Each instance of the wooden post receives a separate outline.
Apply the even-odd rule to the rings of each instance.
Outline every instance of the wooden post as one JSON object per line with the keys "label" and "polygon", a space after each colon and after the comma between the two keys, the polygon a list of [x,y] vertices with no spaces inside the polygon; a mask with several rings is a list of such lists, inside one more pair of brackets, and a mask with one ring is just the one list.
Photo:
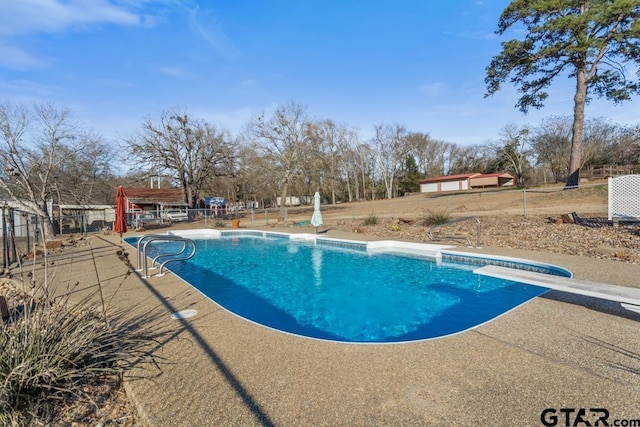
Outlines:
{"label": "wooden post", "polygon": [[4,296],[0,296],[0,312],[3,320],[9,317],[9,312],[6,298]]}

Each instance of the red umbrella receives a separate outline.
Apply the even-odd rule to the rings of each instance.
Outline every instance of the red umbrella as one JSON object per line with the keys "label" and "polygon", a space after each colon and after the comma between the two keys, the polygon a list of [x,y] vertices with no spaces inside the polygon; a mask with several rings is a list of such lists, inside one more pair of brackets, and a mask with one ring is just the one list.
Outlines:
{"label": "red umbrella", "polygon": [[125,211],[126,201],[126,194],[124,189],[121,185],[117,188],[116,199],[116,217],[113,231],[120,234],[121,242],[122,244],[122,233],[126,232],[127,230]]}

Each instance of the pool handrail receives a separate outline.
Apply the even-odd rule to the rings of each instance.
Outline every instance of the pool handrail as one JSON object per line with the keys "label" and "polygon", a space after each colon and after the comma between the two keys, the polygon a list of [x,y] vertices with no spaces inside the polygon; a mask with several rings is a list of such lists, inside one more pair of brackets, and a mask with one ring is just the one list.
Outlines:
{"label": "pool handrail", "polygon": [[137,264],[135,264],[139,267],[135,270],[138,271],[142,271],[141,267],[142,263],[142,253],[141,248],[144,242],[149,239],[153,237],[162,237],[166,235],[158,234],[148,234],[141,237],[140,237],[136,243],[137,257]]}
{"label": "pool handrail", "polygon": [[[137,243],[138,261],[138,268],[142,264],[142,268],[136,269],[143,272],[143,278],[148,278],[148,259],[146,251],[148,244],[155,241],[176,242],[182,242],[182,247],[178,252],[164,253],[157,256],[152,260],[152,269],[159,257],[178,257],[176,258],[171,258],[164,261],[160,264],[158,276],[163,275],[163,267],[169,262],[187,260],[193,257],[196,252],[196,245],[194,241],[190,239],[176,235],[160,234],[155,234],[151,235],[145,235],[140,238]],[[189,245],[191,246],[191,253],[186,256],[180,257],[186,250]]]}
{"label": "pool handrail", "polygon": [[481,232],[481,226],[479,218],[475,216],[466,216],[451,220],[441,224],[437,224],[429,228],[428,233],[430,240],[434,241],[451,240],[455,241],[464,240],[466,241],[468,247],[472,247],[471,241],[468,236],[466,237],[447,236],[437,237],[433,237],[432,230],[457,223],[472,220],[476,221],[476,248],[480,248],[481,242],[480,236]]}

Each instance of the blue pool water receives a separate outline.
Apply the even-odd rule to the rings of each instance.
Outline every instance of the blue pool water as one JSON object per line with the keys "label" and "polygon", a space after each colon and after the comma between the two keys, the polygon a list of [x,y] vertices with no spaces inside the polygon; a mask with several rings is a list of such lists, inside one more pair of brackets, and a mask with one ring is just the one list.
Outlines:
{"label": "blue pool water", "polygon": [[[426,258],[385,254],[370,254],[362,250],[319,245],[309,242],[291,241],[287,238],[234,236],[217,239],[196,240],[197,254],[187,262],[173,262],[168,265],[171,270],[216,302],[237,315],[272,328],[314,338],[351,342],[401,342],[438,337],[462,331],[486,322],[544,292],[549,289],[473,274],[473,266],[447,264],[442,266]],[[171,245],[166,243],[157,246],[156,250]]]}

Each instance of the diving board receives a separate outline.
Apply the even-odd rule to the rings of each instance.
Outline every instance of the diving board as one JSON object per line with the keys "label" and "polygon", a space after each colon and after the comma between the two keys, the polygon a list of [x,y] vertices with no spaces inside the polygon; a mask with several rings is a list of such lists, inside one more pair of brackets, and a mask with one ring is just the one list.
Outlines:
{"label": "diving board", "polygon": [[[531,285],[544,287],[560,291],[618,302],[640,307],[640,289],[575,279],[503,267],[488,265],[474,270],[474,273],[487,276],[519,282]],[[633,308],[624,307],[632,310]]]}

